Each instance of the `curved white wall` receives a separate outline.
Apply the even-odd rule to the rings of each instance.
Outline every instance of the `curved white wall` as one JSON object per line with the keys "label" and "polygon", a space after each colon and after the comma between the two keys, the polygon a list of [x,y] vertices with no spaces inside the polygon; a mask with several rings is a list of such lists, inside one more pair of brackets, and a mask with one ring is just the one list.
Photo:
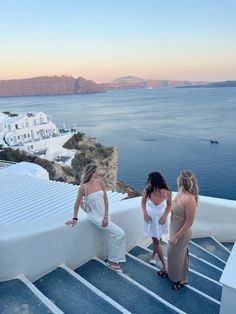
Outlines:
{"label": "curved white wall", "polygon": [[[102,257],[106,257],[106,248],[103,242],[102,232],[95,227],[88,221],[85,213],[81,211],[79,214],[79,222],[74,228],[64,225],[65,220],[72,218],[72,211],[69,212],[65,212],[57,216],[49,217],[33,222],[8,225],[0,225],[0,250],[1,254],[0,263],[0,281],[12,278],[17,275],[23,273],[30,279],[33,280],[41,276],[61,264],[64,263],[73,268],[85,262],[95,256]],[[205,197],[201,197],[195,222],[193,226],[193,234],[196,236],[213,235],[222,240],[227,241],[236,239],[236,201],[230,201]],[[111,204],[111,212],[112,220],[124,229],[126,236],[126,245],[128,249],[143,241],[143,221],[142,212],[140,207],[141,197],[116,202]]]}

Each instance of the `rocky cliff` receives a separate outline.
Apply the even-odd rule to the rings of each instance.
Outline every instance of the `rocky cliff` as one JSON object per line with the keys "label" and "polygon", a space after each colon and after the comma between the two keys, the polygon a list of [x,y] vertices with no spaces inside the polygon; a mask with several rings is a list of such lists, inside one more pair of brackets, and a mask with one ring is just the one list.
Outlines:
{"label": "rocky cliff", "polygon": [[96,138],[91,138],[82,133],[79,133],[74,135],[71,139],[64,144],[64,148],[71,149],[76,149],[76,153],[74,158],[72,161],[72,167],[74,174],[76,182],[80,182],[81,175],[85,166],[90,163],[96,163],[99,167],[101,175],[106,185],[107,189],[116,190],[117,178],[117,164],[118,159],[117,148],[114,146],[110,147],[106,147],[99,143],[96,143]]}
{"label": "rocky cliff", "polygon": [[104,92],[104,89],[102,87],[90,80],[87,80],[81,77],[76,79],[71,76],[55,76],[51,77],[47,76],[38,77],[25,79],[4,80],[0,80],[0,96],[18,96],[41,95],[51,95],[74,94],[78,94],[97,93]]}
{"label": "rocky cliff", "polygon": [[80,183],[81,175],[85,166],[89,163],[94,162],[99,165],[100,172],[107,189],[127,193],[129,197],[139,196],[141,194],[130,186],[117,180],[118,155],[116,146],[106,147],[99,143],[97,143],[95,138],[89,137],[82,133],[78,133],[72,137],[69,141],[64,144],[64,147],[68,149],[75,149],[76,153],[71,167],[66,166],[62,166],[55,162],[49,161],[27,153],[27,152],[10,148],[4,148],[0,153],[0,160],[4,160],[17,162],[24,161],[35,163],[43,167],[48,171],[50,180],[66,182],[79,185]]}

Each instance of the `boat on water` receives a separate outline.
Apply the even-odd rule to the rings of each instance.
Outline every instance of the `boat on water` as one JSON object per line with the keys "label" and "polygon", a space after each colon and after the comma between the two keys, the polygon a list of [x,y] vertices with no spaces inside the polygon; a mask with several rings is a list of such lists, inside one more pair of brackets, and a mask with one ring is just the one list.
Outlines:
{"label": "boat on water", "polygon": [[218,144],[219,142],[220,141],[216,138],[211,138],[210,141],[210,143],[214,144]]}

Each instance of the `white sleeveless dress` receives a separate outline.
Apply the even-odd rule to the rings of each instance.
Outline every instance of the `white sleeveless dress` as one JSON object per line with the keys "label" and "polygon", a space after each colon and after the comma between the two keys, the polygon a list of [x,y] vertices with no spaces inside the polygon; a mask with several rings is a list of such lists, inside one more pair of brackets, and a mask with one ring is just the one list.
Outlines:
{"label": "white sleeveless dress", "polygon": [[164,225],[160,225],[159,221],[161,217],[164,213],[167,205],[167,201],[163,200],[160,204],[156,206],[151,200],[152,199],[148,199],[146,203],[146,210],[148,214],[151,218],[152,219],[151,223],[146,223],[144,220],[144,235],[147,237],[154,237],[158,239],[160,239],[161,238],[163,234],[168,234],[169,232],[169,221],[168,217]]}
{"label": "white sleeveless dress", "polygon": [[126,262],[125,251],[126,247],[125,246],[125,234],[123,230],[118,226],[111,221],[110,217],[108,217],[108,226],[104,228],[101,226],[104,218],[105,207],[104,202],[104,194],[103,190],[99,190],[90,194],[86,196],[86,200],[92,210],[87,214],[89,219],[92,223],[103,231],[107,244],[108,260],[114,262]]}

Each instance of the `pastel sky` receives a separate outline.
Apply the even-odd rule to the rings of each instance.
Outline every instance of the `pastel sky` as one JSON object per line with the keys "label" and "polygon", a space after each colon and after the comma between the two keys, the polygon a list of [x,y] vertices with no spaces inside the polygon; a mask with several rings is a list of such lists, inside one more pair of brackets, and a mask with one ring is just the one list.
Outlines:
{"label": "pastel sky", "polygon": [[166,79],[182,79],[215,81],[231,79],[236,81],[236,0],[83,0],[0,0],[0,79],[21,78],[45,75],[58,75],[67,74],[76,77],[80,76],[97,81],[107,81],[125,75],[134,75],[145,78]]}

